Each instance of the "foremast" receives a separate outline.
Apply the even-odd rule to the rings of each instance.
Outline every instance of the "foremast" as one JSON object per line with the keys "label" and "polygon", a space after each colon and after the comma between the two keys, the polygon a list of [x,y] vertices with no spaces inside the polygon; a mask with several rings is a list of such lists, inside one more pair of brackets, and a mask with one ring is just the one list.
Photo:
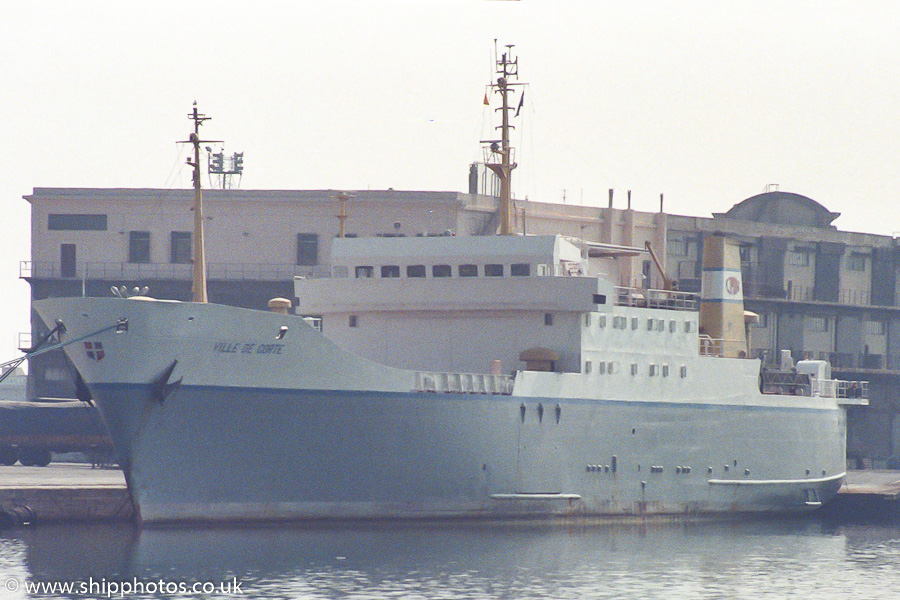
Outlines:
{"label": "foremast", "polygon": [[205,250],[204,223],[202,204],[201,177],[200,168],[200,143],[222,143],[214,140],[200,140],[199,133],[199,126],[211,118],[198,112],[197,103],[193,102],[193,112],[188,114],[188,118],[194,122],[194,131],[190,135],[188,141],[178,143],[192,143],[194,152],[193,161],[188,157],[187,164],[193,167],[194,204],[192,209],[194,214],[193,245],[192,243],[193,265],[192,290],[194,302],[203,303],[208,303]]}
{"label": "foremast", "polygon": [[[517,165],[512,158],[513,150],[510,145],[509,136],[509,131],[514,128],[510,123],[509,111],[513,109],[509,101],[509,95],[514,86],[523,86],[525,83],[512,83],[511,79],[518,80],[518,59],[512,56],[513,45],[506,45],[507,49],[496,62],[496,72],[498,76],[496,82],[491,84],[492,92],[499,94],[501,98],[501,107],[497,109],[501,114],[501,125],[495,128],[501,131],[501,140],[488,140],[491,162],[487,162],[486,166],[492,170],[500,180],[500,200],[499,213],[500,221],[499,234],[504,235],[514,235],[514,210],[511,192],[511,177],[512,171]],[[521,97],[516,114],[522,105]]]}

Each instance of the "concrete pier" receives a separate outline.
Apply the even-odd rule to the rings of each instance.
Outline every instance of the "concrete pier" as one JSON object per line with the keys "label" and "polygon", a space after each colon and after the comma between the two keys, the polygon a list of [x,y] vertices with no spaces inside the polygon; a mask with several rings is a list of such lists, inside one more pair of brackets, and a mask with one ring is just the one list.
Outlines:
{"label": "concrete pier", "polygon": [[33,514],[35,522],[54,522],[130,520],[134,512],[122,472],[118,469],[102,468],[92,468],[90,464],[70,463],[53,463],[46,467],[0,466],[0,511],[23,514],[25,506]]}
{"label": "concrete pier", "polygon": [[900,471],[874,470],[852,470],[847,472],[845,481],[837,496],[822,509],[823,515],[830,518],[853,521],[864,520],[885,520],[900,517]]}

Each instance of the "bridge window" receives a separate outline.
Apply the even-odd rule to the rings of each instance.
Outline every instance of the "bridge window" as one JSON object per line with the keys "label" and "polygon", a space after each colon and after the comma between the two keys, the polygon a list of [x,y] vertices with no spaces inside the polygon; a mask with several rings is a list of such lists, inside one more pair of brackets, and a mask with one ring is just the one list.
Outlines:
{"label": "bridge window", "polygon": [[406,267],[406,276],[410,278],[422,278],[426,277],[426,269],[424,265],[410,265]]}
{"label": "bridge window", "polygon": [[460,277],[478,277],[478,265],[470,264],[459,265],[458,271]]}
{"label": "bridge window", "polygon": [[544,325],[547,326],[552,326],[553,324],[553,314],[551,313],[545,313],[544,316]]}
{"label": "bridge window", "polygon": [[512,276],[530,276],[530,264],[526,263],[516,263],[511,265],[510,272]]}
{"label": "bridge window", "polygon": [[432,276],[436,278],[445,277],[451,277],[451,267],[448,265],[434,265],[432,268]]}
{"label": "bridge window", "polygon": [[399,266],[391,265],[385,265],[381,267],[380,272],[382,278],[400,278],[400,270]]}
{"label": "bridge window", "polygon": [[107,230],[107,214],[48,214],[48,229],[52,231],[68,230],[73,231],[103,231]]}
{"label": "bridge window", "polygon": [[355,278],[370,278],[374,277],[374,268],[371,266],[356,266],[355,269]]}
{"label": "bridge window", "polygon": [[504,274],[504,265],[500,264],[486,264],[484,270],[485,276],[492,277],[502,277]]}

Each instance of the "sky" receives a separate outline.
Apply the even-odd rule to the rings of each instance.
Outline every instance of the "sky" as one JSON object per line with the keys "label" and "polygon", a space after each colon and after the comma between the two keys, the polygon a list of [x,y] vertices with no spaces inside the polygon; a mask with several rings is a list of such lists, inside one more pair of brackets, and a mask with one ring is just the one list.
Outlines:
{"label": "sky", "polygon": [[526,98],[512,138],[518,165],[513,177],[514,196],[539,201],[605,205],[611,187],[622,205],[626,190],[633,190],[633,208],[654,211],[663,192],[666,212],[707,217],[777,184],[779,189],[808,196],[841,215],[834,223],[839,229],[890,235],[899,232],[900,80],[900,2],[803,1],[441,0],[194,2],[5,1],[0,22],[0,260],[0,362],[16,357],[17,332],[29,331],[29,287],[19,276],[19,264],[30,257],[30,209],[23,197],[37,187],[190,188],[183,141],[192,129],[187,117],[194,101],[211,120],[202,127],[203,137],[225,141],[225,152],[245,152],[242,189],[404,189],[466,192],[468,164],[483,159],[479,140],[492,138],[496,104],[485,107],[482,99],[493,72],[493,48],[514,44]]}

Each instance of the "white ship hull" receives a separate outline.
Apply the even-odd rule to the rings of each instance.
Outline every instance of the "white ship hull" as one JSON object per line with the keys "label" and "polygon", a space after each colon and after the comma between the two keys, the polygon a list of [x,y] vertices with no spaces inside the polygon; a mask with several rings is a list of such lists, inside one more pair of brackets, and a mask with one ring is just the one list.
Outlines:
{"label": "white ship hull", "polygon": [[[397,517],[405,518],[684,514],[809,510],[830,499],[841,485],[845,462],[845,416],[833,398],[766,395],[739,379],[720,377],[721,384],[697,380],[695,395],[688,389],[667,397],[643,389],[599,395],[572,374],[519,372],[512,393],[427,393],[418,390],[416,373],[374,364],[345,352],[296,317],[214,305],[118,299],[70,298],[35,302],[35,308],[47,324],[61,318],[67,329],[60,341],[100,407],[112,434],[141,522]],[[712,373],[746,361],[696,357],[691,372]],[[127,331],[116,333],[113,326],[127,319]],[[746,381],[745,366],[735,372]]]}

